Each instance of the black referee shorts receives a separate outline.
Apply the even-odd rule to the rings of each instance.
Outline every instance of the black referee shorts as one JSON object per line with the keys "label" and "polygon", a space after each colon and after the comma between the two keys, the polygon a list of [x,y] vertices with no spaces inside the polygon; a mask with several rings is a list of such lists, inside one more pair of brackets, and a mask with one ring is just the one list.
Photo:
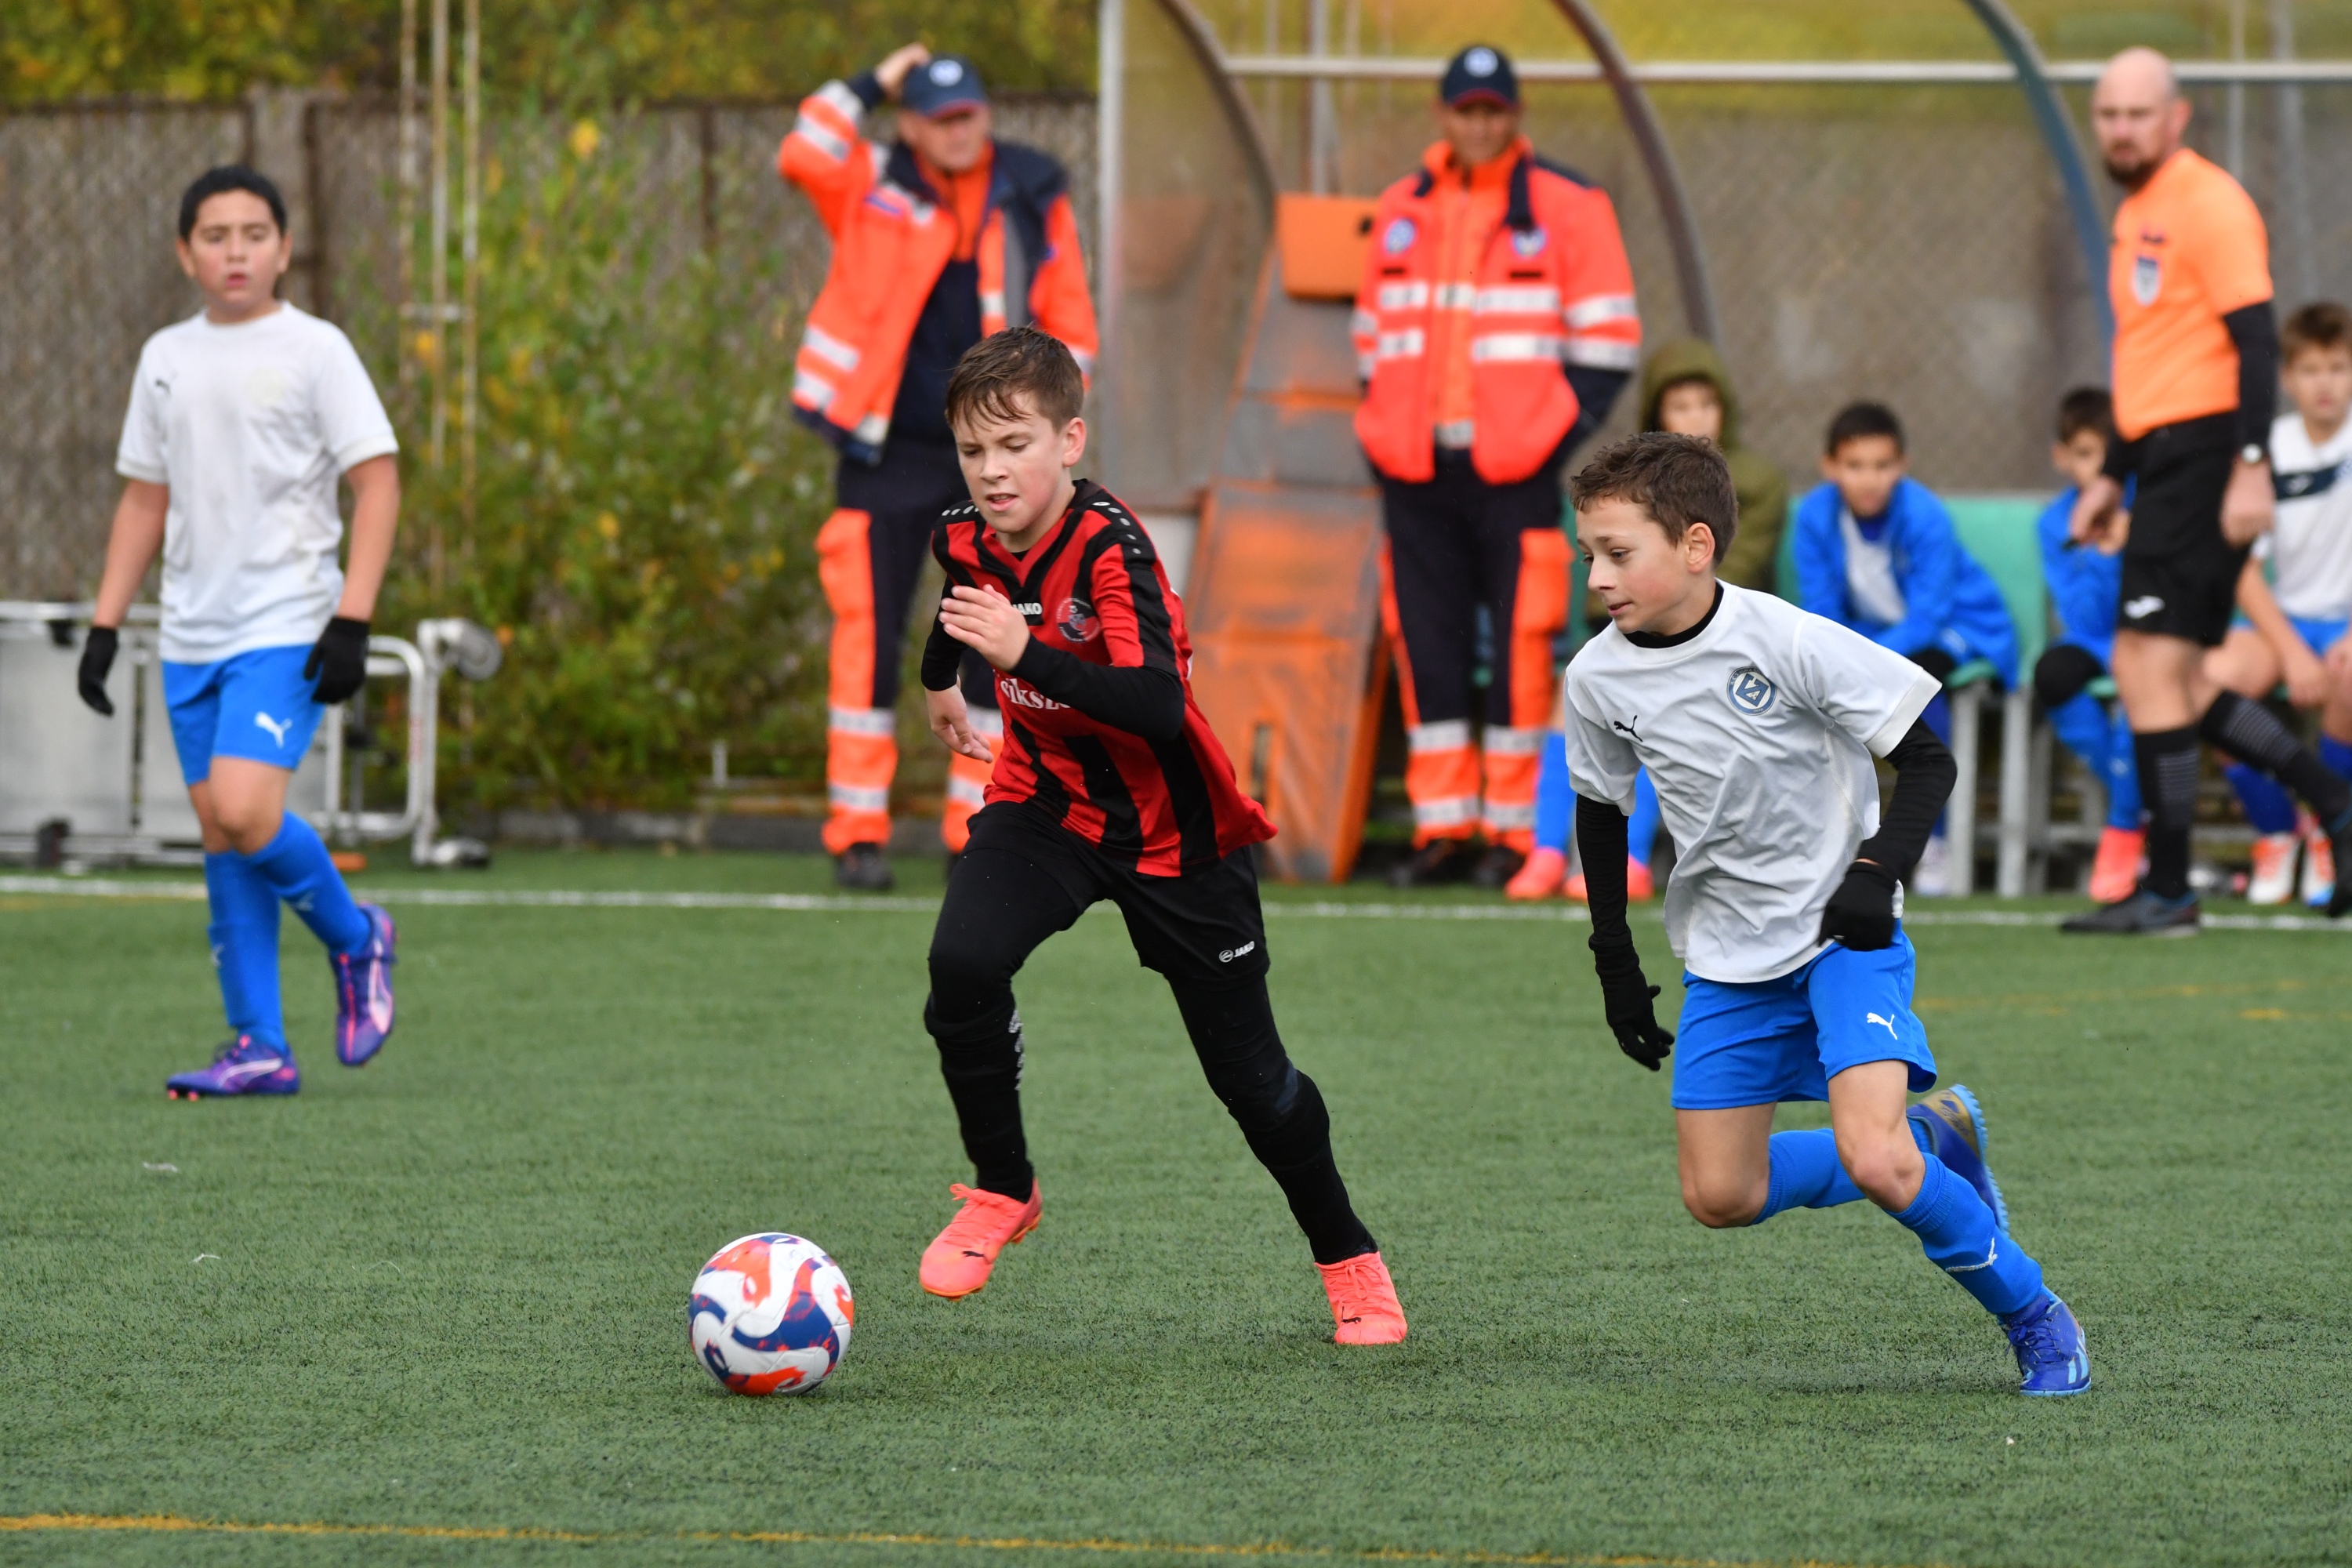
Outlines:
{"label": "black referee shorts", "polygon": [[2123,554],[2118,614],[2118,629],[2183,638],[2210,647],[2223,642],[2235,611],[2235,590],[2251,547],[2232,547],[2221,532],[2221,508],[2235,458],[2235,414],[2221,414],[2157,427],[2126,447],[2123,459],[2137,475],[2130,531]]}
{"label": "black referee shorts", "polygon": [[1073,905],[1063,929],[1099,900],[1108,900],[1119,907],[1140,964],[1178,984],[1228,982],[1265,976],[1269,964],[1255,861],[1249,848],[1238,849],[1208,868],[1174,877],[1149,875],[1121,866],[1026,802],[990,803],[971,817],[970,842],[950,881],[940,928],[950,928],[950,915],[970,915],[985,921],[992,857],[1012,855],[1058,883]]}

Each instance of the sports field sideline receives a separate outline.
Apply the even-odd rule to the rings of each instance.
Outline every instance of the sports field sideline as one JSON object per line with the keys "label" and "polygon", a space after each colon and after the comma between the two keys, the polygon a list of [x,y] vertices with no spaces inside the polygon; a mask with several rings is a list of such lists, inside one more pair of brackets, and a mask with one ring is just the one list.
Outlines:
{"label": "sports field sideline", "polygon": [[[902,901],[844,910],[817,858],[513,854],[484,877],[366,874],[403,923],[400,1033],[363,1073],[332,1062],[324,967],[288,921],[288,1016],[308,1075],[295,1101],[168,1103],[160,1080],[220,1032],[210,972],[173,878],[0,881],[0,1028],[10,1077],[0,1141],[0,1563],[1192,1562],[1270,1548],[1321,1559],[1791,1562],[1979,1565],[2342,1562],[2352,1515],[2352,1250],[2344,1244],[2352,970],[2335,929],[2227,929],[2161,944],[2063,942],[2042,923],[2058,905],[1948,905],[1916,923],[1921,1002],[1943,1069],[1981,1093],[2015,1225],[2091,1332],[2098,1386],[2078,1401],[2020,1401],[2005,1344],[1895,1225],[1858,1205],[1731,1234],[1705,1233],[1680,1212],[1664,1088],[1609,1041],[1577,923],[1450,915],[1458,896],[1273,889],[1274,989],[1288,1043],[1332,1102],[1341,1161],[1413,1317],[1395,1351],[1341,1351],[1282,1201],[1202,1084],[1167,994],[1100,910],[1024,974],[1030,1117],[1047,1212],[982,1295],[953,1306],[920,1295],[913,1268],[965,1169],[919,1012],[936,865],[908,861]],[[723,1395],[686,1352],[686,1286],[719,1243],[770,1227],[822,1239],[858,1289],[858,1331],[841,1373],[807,1400]],[[1637,926],[1653,974],[1672,973],[1655,917]]]}

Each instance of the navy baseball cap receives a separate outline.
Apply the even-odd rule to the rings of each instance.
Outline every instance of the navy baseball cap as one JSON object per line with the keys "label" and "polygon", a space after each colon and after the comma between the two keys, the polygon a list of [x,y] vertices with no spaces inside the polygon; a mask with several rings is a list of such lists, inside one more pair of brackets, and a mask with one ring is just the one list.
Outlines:
{"label": "navy baseball cap", "polygon": [[1507,57],[1492,46],[1474,45],[1460,51],[1448,64],[1441,82],[1440,96],[1445,106],[1457,107],[1480,99],[1515,108],[1521,102],[1515,72]]}
{"label": "navy baseball cap", "polygon": [[908,72],[899,94],[904,107],[932,119],[960,110],[968,110],[987,104],[988,99],[977,68],[967,59],[955,55],[941,55]]}

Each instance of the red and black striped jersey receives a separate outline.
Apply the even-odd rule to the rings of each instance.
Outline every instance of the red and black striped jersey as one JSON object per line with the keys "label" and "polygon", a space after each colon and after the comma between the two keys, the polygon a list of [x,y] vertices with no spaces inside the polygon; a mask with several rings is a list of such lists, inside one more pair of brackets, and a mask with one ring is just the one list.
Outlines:
{"label": "red and black striped jersey", "polygon": [[[1033,802],[1106,855],[1145,874],[1172,876],[1206,868],[1240,847],[1271,838],[1276,829],[1258,805],[1241,791],[1229,759],[1191,696],[1191,652],[1181,601],[1171,587],[1146,531],[1123,504],[1092,481],[1080,481],[1069,510],[1052,531],[1020,557],[1009,553],[971,505],[949,510],[933,533],[933,549],[950,586],[993,588],[1024,612],[1032,640],[1013,670],[996,672],[996,689],[1005,726],[985,800]],[[934,690],[952,686],[961,647],[935,620],[923,659],[923,684]]]}

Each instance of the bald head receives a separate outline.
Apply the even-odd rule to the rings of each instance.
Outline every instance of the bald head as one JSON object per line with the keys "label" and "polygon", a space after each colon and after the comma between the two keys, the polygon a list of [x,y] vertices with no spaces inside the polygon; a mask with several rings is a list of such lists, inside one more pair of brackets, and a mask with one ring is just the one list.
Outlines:
{"label": "bald head", "polygon": [[2116,55],[2104,69],[2092,96],[2092,119],[2103,160],[2112,178],[2128,189],[2138,190],[2180,145],[2189,119],[2190,104],[2180,95],[2170,60],[2154,48],[2136,47]]}

